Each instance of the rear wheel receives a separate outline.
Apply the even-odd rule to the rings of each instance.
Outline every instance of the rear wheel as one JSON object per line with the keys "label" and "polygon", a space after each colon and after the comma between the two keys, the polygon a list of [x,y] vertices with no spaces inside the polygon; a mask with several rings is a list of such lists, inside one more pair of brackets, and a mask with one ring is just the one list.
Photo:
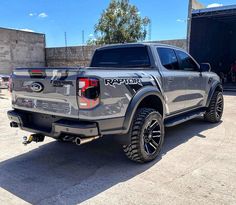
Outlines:
{"label": "rear wheel", "polygon": [[131,142],[129,145],[125,145],[123,148],[125,153],[129,159],[136,162],[143,163],[148,162],[153,160],[157,157],[161,150],[163,144],[164,138],[164,127],[162,117],[158,112],[153,109],[147,108],[142,108],[137,111],[137,112],[134,118],[133,123],[131,129]]}
{"label": "rear wheel", "polygon": [[212,123],[216,123],[220,121],[222,117],[224,108],[224,101],[222,92],[218,91],[216,91],[213,95],[212,100],[211,98],[210,104],[204,116],[205,120]]}

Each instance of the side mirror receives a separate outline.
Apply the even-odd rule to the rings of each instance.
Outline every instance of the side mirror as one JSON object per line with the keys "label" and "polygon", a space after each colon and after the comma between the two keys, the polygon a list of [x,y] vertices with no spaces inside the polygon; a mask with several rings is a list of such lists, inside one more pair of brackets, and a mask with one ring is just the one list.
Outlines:
{"label": "side mirror", "polygon": [[208,63],[203,63],[201,64],[200,65],[200,72],[210,72],[211,70],[211,65]]}

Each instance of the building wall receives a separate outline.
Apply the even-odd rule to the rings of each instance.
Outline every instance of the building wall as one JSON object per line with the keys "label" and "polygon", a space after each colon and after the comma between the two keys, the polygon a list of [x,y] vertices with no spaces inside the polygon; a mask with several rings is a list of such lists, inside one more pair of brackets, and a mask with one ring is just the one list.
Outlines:
{"label": "building wall", "polygon": [[0,28],[0,74],[10,74],[14,68],[19,67],[40,67],[45,66],[45,35],[43,34],[33,33],[10,29]]}
{"label": "building wall", "polygon": [[154,42],[164,44],[172,45],[183,49],[186,50],[187,50],[187,40],[185,39],[173,39],[175,40],[170,40],[156,41],[151,41]]}
{"label": "building wall", "polygon": [[233,24],[232,24],[230,32],[230,64],[231,64],[236,61],[236,22]]}
{"label": "building wall", "polygon": [[[70,67],[83,66],[89,66],[89,64],[95,49],[100,46],[82,46],[51,48],[45,48],[45,35],[43,34],[22,31],[11,29],[0,28],[0,74],[10,74],[14,68],[21,67],[29,68],[32,67],[42,67],[46,66],[55,67],[72,66]],[[155,42],[169,44],[177,46],[186,49],[186,39],[179,39],[181,40],[154,41]]]}
{"label": "building wall", "polygon": [[192,26],[190,44],[190,52],[192,55],[199,63],[208,62],[211,64],[213,71],[218,73],[222,72],[228,72],[230,69],[230,49],[231,45],[230,41],[233,40],[231,33],[232,33],[231,26],[222,22],[211,19],[205,18],[196,18],[192,20]]}
{"label": "building wall", "polygon": [[46,48],[46,56],[47,66],[52,67],[58,67],[69,66],[73,67],[84,66],[88,66],[94,52],[94,50],[99,46],[75,46],[73,47],[68,47],[50,48]]}
{"label": "building wall", "polygon": [[[52,67],[57,67],[70,66],[74,67],[79,66],[89,66],[90,61],[94,52],[94,50],[99,46],[77,46],[73,47],[69,47],[65,48],[66,47],[52,48],[46,48],[46,56],[47,66]],[[186,49],[186,40],[184,39],[181,39],[177,40],[157,41],[151,41],[154,43],[161,43],[173,45],[181,48]]]}

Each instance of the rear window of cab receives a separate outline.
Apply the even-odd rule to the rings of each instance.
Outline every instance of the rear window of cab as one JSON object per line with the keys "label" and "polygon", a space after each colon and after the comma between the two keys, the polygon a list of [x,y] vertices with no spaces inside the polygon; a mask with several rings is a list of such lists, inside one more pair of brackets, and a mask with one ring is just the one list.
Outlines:
{"label": "rear window of cab", "polygon": [[122,68],[149,68],[151,65],[147,47],[146,46],[142,46],[138,47],[136,46],[134,47],[113,48],[112,48],[97,50],[94,55],[91,63],[91,67],[97,67]]}

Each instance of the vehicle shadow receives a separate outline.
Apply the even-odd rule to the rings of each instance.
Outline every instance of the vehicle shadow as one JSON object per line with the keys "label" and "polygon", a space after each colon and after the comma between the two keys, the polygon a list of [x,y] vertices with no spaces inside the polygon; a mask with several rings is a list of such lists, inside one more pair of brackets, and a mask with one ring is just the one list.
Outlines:
{"label": "vehicle shadow", "polygon": [[2,97],[0,94],[0,99],[8,100],[7,99],[9,98]]}
{"label": "vehicle shadow", "polygon": [[[79,147],[73,144],[67,143],[52,142],[41,146],[39,148],[0,163],[0,187],[29,203],[34,204],[48,204],[47,200],[53,197],[53,204],[77,204],[89,199],[108,189],[117,184],[128,180],[147,170],[161,160],[161,156],[153,162],[142,165],[131,162],[125,156],[117,139],[111,136],[107,136],[95,142]],[[180,145],[187,142],[193,137],[198,137],[205,138],[208,136],[203,136],[201,132],[219,125],[206,123],[201,119],[195,119],[181,125],[171,128],[166,129],[166,136],[162,154],[166,154]]]}

